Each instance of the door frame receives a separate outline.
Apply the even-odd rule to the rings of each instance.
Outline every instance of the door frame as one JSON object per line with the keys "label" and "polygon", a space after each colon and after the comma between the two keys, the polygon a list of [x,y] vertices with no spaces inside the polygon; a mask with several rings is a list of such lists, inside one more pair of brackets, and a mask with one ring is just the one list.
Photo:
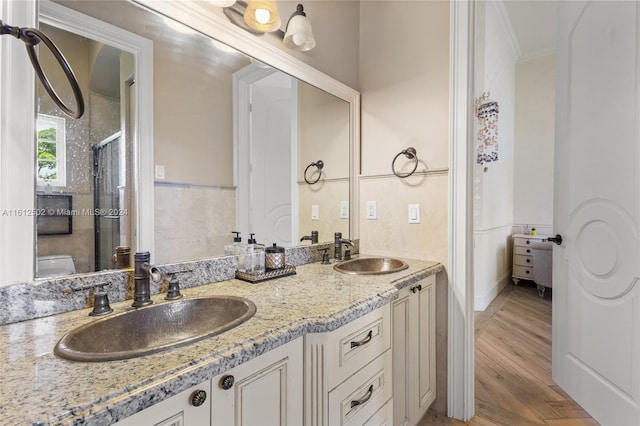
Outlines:
{"label": "door frame", "polygon": [[475,0],[455,1],[450,3],[450,149],[449,202],[450,219],[449,226],[448,339],[448,365],[447,416],[466,421],[473,417],[475,408],[474,375],[474,302],[473,259],[473,217],[472,213],[473,199],[473,104],[475,13]]}

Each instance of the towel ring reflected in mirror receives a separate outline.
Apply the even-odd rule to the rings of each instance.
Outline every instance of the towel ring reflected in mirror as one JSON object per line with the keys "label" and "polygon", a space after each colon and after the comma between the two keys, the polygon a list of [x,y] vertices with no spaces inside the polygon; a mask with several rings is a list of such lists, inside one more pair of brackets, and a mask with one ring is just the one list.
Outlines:
{"label": "towel ring reflected in mirror", "polygon": [[[403,150],[395,156],[392,162],[392,170],[395,176],[401,178],[405,178],[411,176],[417,169],[419,161],[417,155],[416,148],[410,147],[404,150]],[[401,173],[395,170],[395,166],[396,160],[403,154],[408,160],[414,159],[414,164],[413,168],[410,172],[406,173]]]}
{"label": "towel ring reflected in mirror", "polygon": [[[84,112],[84,101],[82,93],[76,78],[69,64],[55,44],[42,32],[34,28],[21,28],[7,25],[0,19],[0,35],[11,35],[24,42],[29,58],[38,77],[47,92],[58,107],[67,115],[73,118],[77,119],[83,116]],[[51,84],[43,70],[36,54],[35,47],[41,40],[49,49],[61,67],[72,89],[76,103],[76,109],[75,111],[65,105]]]}
{"label": "towel ring reflected in mirror", "polygon": [[[324,164],[322,160],[318,160],[317,162],[313,162],[306,167],[304,173],[304,179],[307,184],[312,185],[317,183],[320,179],[322,174],[321,172],[324,166]],[[310,180],[307,176],[307,174],[308,170],[312,167],[316,167],[317,178],[314,180]],[[311,176],[313,176],[313,172],[312,171]]]}

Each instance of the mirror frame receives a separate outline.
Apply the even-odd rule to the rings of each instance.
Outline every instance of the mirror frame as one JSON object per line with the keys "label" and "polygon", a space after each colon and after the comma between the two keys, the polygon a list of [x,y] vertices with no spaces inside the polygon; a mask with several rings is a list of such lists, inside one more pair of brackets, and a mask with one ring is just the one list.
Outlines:
{"label": "mirror frame", "polygon": [[[22,42],[11,37],[0,37],[0,116],[2,120],[0,127],[0,236],[0,286],[34,281],[35,271],[35,195],[36,189],[35,166],[35,143],[24,143],[25,140],[35,140],[35,76]],[[222,16],[222,8],[219,17],[199,1],[161,2],[154,0],[128,0],[181,22],[206,35],[348,102],[350,107],[349,188],[350,199],[349,226],[351,239],[359,239],[359,197],[358,178],[360,127],[360,93],[302,61],[232,24]],[[145,194],[143,204],[137,196],[137,229],[140,247],[149,246],[153,253],[153,219],[154,211],[153,144],[147,144],[145,152],[136,152],[135,164],[140,164],[137,175],[136,194]],[[27,27],[37,27],[39,1],[19,2],[0,0],[0,10],[7,23]],[[153,122],[141,122],[138,126],[148,126],[148,142],[153,140]],[[32,186],[26,192],[23,184],[28,182]],[[152,90],[145,97],[152,99]]]}

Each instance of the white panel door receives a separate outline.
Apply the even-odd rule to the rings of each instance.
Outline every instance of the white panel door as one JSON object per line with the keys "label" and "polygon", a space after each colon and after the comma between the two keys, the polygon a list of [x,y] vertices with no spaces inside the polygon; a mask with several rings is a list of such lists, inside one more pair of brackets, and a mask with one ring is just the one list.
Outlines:
{"label": "white panel door", "polygon": [[260,243],[268,245],[272,243],[289,246],[293,244],[292,220],[294,183],[292,179],[291,168],[293,161],[292,141],[298,138],[292,133],[297,117],[297,81],[284,73],[274,73],[251,85],[251,121],[250,154],[251,160],[250,181],[251,195],[250,228]]}
{"label": "white panel door", "polygon": [[556,106],[555,231],[562,235],[564,243],[554,248],[553,343],[553,376],[557,383],[599,422],[608,425],[640,425],[639,395],[640,357],[639,345],[640,311],[637,280],[640,275],[640,242],[639,237],[640,209],[639,64],[639,4],[635,2],[580,1],[563,3],[559,10],[557,102]]}

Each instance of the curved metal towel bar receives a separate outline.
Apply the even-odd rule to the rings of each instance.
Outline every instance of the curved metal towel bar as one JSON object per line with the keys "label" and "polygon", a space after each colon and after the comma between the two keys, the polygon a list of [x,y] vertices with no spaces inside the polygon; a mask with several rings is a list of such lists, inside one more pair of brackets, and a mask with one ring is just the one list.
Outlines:
{"label": "curved metal towel bar", "polygon": [[[417,169],[419,160],[418,159],[416,150],[412,147],[410,147],[397,154],[394,158],[392,162],[392,170],[395,175],[400,178],[405,178],[411,176]],[[402,154],[409,159],[414,159],[415,163],[413,169],[408,173],[399,173],[395,168],[395,162]]]}
{"label": "curved metal towel bar", "polygon": [[[322,160],[318,160],[317,162],[313,162],[306,167],[304,173],[304,179],[306,183],[312,185],[316,183],[320,180],[321,176],[321,172],[324,166],[324,164]],[[310,167],[315,167],[317,168],[316,172],[319,174],[315,180],[311,181],[307,178],[307,172]]]}
{"label": "curved metal towel bar", "polygon": [[[56,45],[42,32],[34,28],[21,28],[7,25],[0,19],[0,35],[9,34],[24,42],[30,60],[34,69],[45,89],[55,103],[64,113],[73,118],[80,118],[84,113],[84,101],[81,90],[72,69]],[[50,83],[41,66],[35,51],[35,47],[41,40],[49,49],[63,70],[68,81],[72,89],[76,103],[76,110],[74,111],[64,104]]]}

